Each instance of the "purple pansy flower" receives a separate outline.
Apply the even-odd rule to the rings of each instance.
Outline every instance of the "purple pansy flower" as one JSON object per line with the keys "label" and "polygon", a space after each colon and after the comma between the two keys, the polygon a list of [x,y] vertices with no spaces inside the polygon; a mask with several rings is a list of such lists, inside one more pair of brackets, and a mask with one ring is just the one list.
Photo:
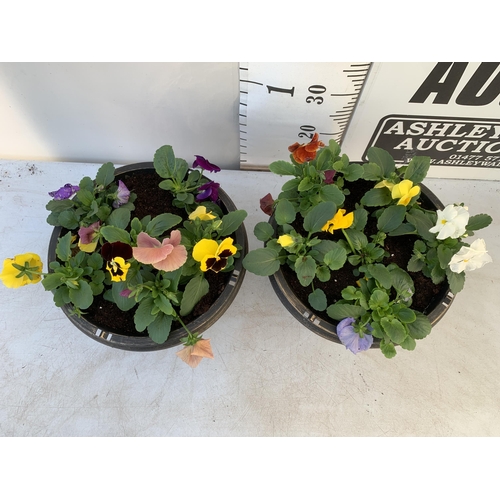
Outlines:
{"label": "purple pansy flower", "polygon": [[333,183],[333,179],[336,173],[336,171],[334,170],[328,170],[324,172],[325,176],[325,184],[331,184]]}
{"label": "purple pansy flower", "polygon": [[[342,343],[348,349],[355,354],[362,351],[368,350],[371,346],[373,342],[373,336],[369,334],[365,333],[363,337],[361,338],[352,325],[355,321],[353,317],[348,317],[339,322],[337,326],[337,334]],[[370,325],[366,325],[369,331],[374,330]]]}
{"label": "purple pansy flower", "polygon": [[112,205],[115,209],[125,204],[129,201],[130,193],[130,192],[124,183],[120,180],[118,182],[118,189],[116,193],[116,198]]}
{"label": "purple pansy flower", "polygon": [[199,167],[210,172],[219,172],[221,169],[217,166],[211,163],[202,156],[196,155],[195,154],[196,159],[193,163],[192,167],[194,168]]}
{"label": "purple pansy flower", "polygon": [[128,289],[123,289],[119,294],[120,296],[128,298],[132,292],[132,290]]}
{"label": "purple pansy flower", "polygon": [[79,191],[80,187],[75,185],[75,186],[69,183],[55,191],[47,193],[56,200],[62,200],[70,198],[75,192]]}
{"label": "purple pansy flower", "polygon": [[196,201],[201,201],[205,200],[209,198],[213,202],[218,202],[218,190],[221,184],[211,181],[206,183],[198,188],[200,193],[196,197]]}

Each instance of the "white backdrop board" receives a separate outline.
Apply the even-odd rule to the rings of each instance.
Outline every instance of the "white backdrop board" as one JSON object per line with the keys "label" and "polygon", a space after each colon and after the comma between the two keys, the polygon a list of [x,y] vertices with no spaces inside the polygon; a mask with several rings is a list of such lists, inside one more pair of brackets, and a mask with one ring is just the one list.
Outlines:
{"label": "white backdrop board", "polygon": [[[366,150],[372,145],[388,150],[398,163],[405,163],[415,155],[430,156],[432,166],[429,175],[435,177],[500,179],[500,63],[384,62],[371,64],[361,84],[360,94],[350,114],[345,116],[346,126],[341,135],[335,135],[319,118],[318,111],[313,107],[307,107],[306,97],[295,94],[278,109],[273,109],[272,115],[262,111],[270,97],[261,92],[258,100],[257,85],[247,85],[246,126],[241,128],[247,133],[239,135],[249,146],[241,154],[241,166],[246,169],[248,165],[265,165],[265,160],[286,159],[288,154],[286,147],[294,142],[308,142],[294,113],[301,113],[302,121],[319,133],[324,143],[333,138],[341,142],[343,151],[354,161],[366,161]],[[288,66],[295,71],[294,87],[308,89],[315,79],[322,78],[329,64],[335,67],[341,63],[283,63],[275,68],[289,71]],[[249,78],[268,83],[273,75],[265,66],[247,63]],[[274,142],[278,155],[264,159],[257,142],[263,143],[262,137],[266,137],[265,143]],[[332,119],[340,111],[335,102],[325,100],[322,116]],[[330,79],[325,85],[324,96],[334,94],[334,84],[343,80],[330,71]],[[342,63],[350,66],[367,63]],[[288,139],[284,143],[284,131]],[[245,86],[240,82],[240,91]]]}

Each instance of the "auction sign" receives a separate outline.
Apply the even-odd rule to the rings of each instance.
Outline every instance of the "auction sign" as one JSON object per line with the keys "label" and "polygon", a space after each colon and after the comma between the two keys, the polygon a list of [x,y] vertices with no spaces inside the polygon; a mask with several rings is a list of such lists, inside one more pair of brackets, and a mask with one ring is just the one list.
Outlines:
{"label": "auction sign", "polygon": [[354,161],[367,161],[367,149],[373,146],[388,150],[397,163],[404,164],[415,155],[431,157],[431,175],[442,177],[500,179],[500,63],[437,62],[433,63],[373,63],[342,142],[342,150]]}

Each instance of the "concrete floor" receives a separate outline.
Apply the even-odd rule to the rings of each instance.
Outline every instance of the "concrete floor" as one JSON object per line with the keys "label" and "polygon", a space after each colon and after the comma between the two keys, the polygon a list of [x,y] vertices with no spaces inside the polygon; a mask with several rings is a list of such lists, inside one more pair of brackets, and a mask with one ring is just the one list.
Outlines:
{"label": "concrete floor", "polygon": [[[0,360],[0,436],[500,436],[500,329],[498,325],[500,288],[500,183],[493,181],[429,179],[425,183],[444,203],[465,202],[472,214],[486,212],[495,219],[492,225],[476,234],[485,239],[494,262],[468,274],[465,287],[428,338],[418,343],[415,352],[398,350],[398,355],[389,361],[376,349],[354,356],[342,346],[322,339],[297,323],[275,296],[268,279],[247,273],[240,292],[224,317],[204,334],[212,341],[215,360],[205,360],[194,370],[179,360],[174,349],[143,353],[121,351],[100,344],[79,332],[53,303],[52,296],[39,285],[13,290],[0,286]],[[1,259],[32,250],[45,258],[52,228],[45,223],[48,193],[69,182],[77,183],[84,174],[93,177],[99,165],[88,164],[0,161],[0,255]],[[267,218],[259,209],[259,199],[269,191],[276,196],[284,180],[268,172],[223,171],[216,178],[235,203],[250,214],[245,222],[251,250],[260,246],[252,231],[255,224]]]}

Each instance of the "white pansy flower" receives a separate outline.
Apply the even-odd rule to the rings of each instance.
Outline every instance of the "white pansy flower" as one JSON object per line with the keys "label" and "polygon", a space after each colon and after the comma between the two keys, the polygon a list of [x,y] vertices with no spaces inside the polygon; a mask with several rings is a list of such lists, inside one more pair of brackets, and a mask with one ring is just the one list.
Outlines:
{"label": "white pansy flower", "polygon": [[469,247],[465,246],[460,249],[452,258],[450,262],[450,270],[456,273],[460,273],[463,271],[469,271],[481,268],[487,263],[492,262],[492,258],[487,252],[484,239],[477,239]]}
{"label": "white pansy flower", "polygon": [[454,238],[458,238],[464,235],[466,226],[469,220],[470,215],[466,207],[454,205],[447,205],[443,211],[437,209],[437,224],[432,228],[428,230],[432,233],[438,233],[436,238],[443,240],[449,237]]}

